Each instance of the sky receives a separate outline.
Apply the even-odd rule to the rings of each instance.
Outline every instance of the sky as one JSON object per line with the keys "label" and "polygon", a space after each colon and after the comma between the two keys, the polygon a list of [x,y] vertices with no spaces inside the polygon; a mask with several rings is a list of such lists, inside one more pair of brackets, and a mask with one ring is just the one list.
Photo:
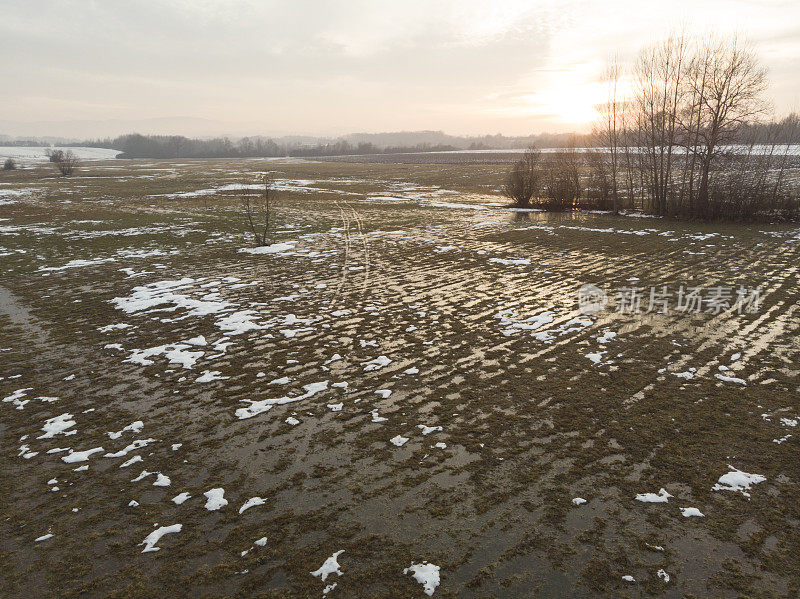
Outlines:
{"label": "sky", "polygon": [[437,130],[462,135],[589,131],[596,107],[606,96],[601,74],[610,56],[618,55],[623,63],[634,58],[639,49],[682,27],[699,34],[737,32],[751,40],[770,75],[769,97],[778,116],[800,107],[800,1],[796,0],[551,0],[340,0],[140,0],[112,1],[0,0],[0,134],[93,137],[131,132],[195,135],[339,135],[355,132]]}

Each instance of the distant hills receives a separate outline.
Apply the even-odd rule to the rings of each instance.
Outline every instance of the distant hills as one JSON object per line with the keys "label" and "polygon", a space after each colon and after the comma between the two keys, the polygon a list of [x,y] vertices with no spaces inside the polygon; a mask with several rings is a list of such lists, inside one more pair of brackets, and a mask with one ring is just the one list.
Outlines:
{"label": "distant hills", "polygon": [[424,130],[374,133],[353,133],[336,137],[300,135],[266,136],[208,136],[188,137],[180,135],[141,134],[137,133],[91,140],[79,137],[47,136],[12,136],[0,134],[0,143],[7,145],[82,145],[105,146],[118,140],[123,141],[135,138],[180,140],[199,143],[226,140],[235,146],[244,139],[250,142],[271,142],[289,150],[328,147],[345,144],[351,147],[370,146],[380,150],[395,148],[484,149],[509,149],[524,148],[533,144],[539,146],[556,147],[568,145],[574,141],[582,145],[587,136],[568,133],[552,134],[548,133],[524,136],[505,136],[500,134],[477,136],[455,136],[442,131]]}
{"label": "distant hills", "polygon": [[[534,146],[539,148],[582,147],[594,145],[591,134],[547,133],[524,136],[506,136],[501,134],[477,136],[456,136],[433,130],[372,133],[353,133],[337,137],[287,135],[278,137],[248,136],[189,137],[178,135],[141,134],[137,133],[91,140],[59,137],[15,137],[0,134],[0,146],[35,146],[68,145],[121,150],[123,158],[204,158],[227,157],[279,157],[294,156],[303,157],[388,154],[460,150],[500,150],[519,149]],[[742,139],[765,139],[769,143],[800,143],[800,127],[797,115],[791,115],[778,122],[748,125],[741,128]],[[635,137],[630,143],[636,144]]]}
{"label": "distant hills", "polygon": [[482,136],[453,136],[440,131],[403,131],[379,133],[354,133],[335,138],[293,135],[273,138],[264,136],[224,137],[201,137],[193,138],[177,135],[145,135],[134,133],[110,138],[90,140],[53,137],[20,138],[0,135],[0,145],[31,146],[67,145],[106,148],[119,150],[123,153],[121,157],[140,158],[243,157],[329,156],[458,150],[507,149],[525,148],[534,145],[541,147],[560,147],[572,144],[581,145],[588,143],[588,136],[569,134],[544,134],[525,136],[486,135]]}

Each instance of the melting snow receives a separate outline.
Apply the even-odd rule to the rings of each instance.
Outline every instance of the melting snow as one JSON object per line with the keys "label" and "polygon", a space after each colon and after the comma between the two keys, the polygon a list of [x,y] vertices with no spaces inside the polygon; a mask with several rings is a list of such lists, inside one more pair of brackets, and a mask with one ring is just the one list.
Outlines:
{"label": "melting snow", "polygon": [[441,431],[443,430],[442,426],[432,426],[434,427],[423,425],[417,425],[417,428],[421,429],[422,435],[425,436],[434,432]]}
{"label": "melting snow", "polygon": [[49,272],[61,271],[74,268],[89,266],[100,264],[107,262],[113,262],[116,260],[112,258],[97,258],[90,260],[86,260],[80,259],[72,260],[63,266],[59,267],[40,267],[38,271],[51,271]]}
{"label": "melting snow", "polygon": [[148,535],[140,545],[145,545],[145,547],[142,551],[142,553],[160,551],[160,548],[156,546],[162,537],[167,534],[180,532],[182,529],[182,524],[173,524],[175,525],[159,527]]}
{"label": "melting snow", "polygon": [[594,364],[599,364],[602,360],[602,355],[607,352],[603,351],[592,353],[586,355],[587,358],[591,360]]}
{"label": "melting snow", "polygon": [[210,511],[218,510],[228,504],[228,502],[224,497],[224,489],[220,488],[213,488],[203,494],[208,498],[204,508]]}
{"label": "melting snow", "polygon": [[502,264],[508,266],[523,266],[530,265],[531,261],[530,259],[520,259],[514,258],[510,259],[494,258],[490,258],[489,262]]}
{"label": "melting snow", "polygon": [[718,479],[718,483],[712,487],[712,491],[722,490],[740,492],[749,499],[750,495],[749,490],[751,485],[757,484],[766,481],[766,477],[759,474],[752,474],[741,471],[729,465],[731,471],[723,475]]}
{"label": "melting snow", "polygon": [[180,343],[178,344],[157,346],[145,349],[135,349],[131,351],[131,355],[124,361],[139,364],[144,366],[155,364],[150,358],[162,355],[168,359],[169,363],[174,364],[179,364],[186,369],[191,369],[199,358],[203,356],[205,352],[199,351],[185,351],[192,346]]}
{"label": "melting snow", "polygon": [[146,446],[151,442],[155,441],[152,437],[147,439],[135,440],[120,451],[112,453],[108,453],[103,457],[112,458],[123,457],[132,451],[133,451]]}
{"label": "melting snow", "polygon": [[363,363],[364,367],[364,371],[373,371],[377,370],[386,366],[393,361],[386,356],[382,355],[374,359]]}
{"label": "melting snow", "polygon": [[138,455],[137,455],[120,464],[120,468],[124,468],[129,466],[135,463],[143,461],[142,457]]}
{"label": "melting snow", "polygon": [[339,550],[332,555],[331,557],[327,558],[318,570],[310,572],[313,576],[318,577],[324,582],[330,574],[336,573],[339,577],[343,575],[337,560],[338,556],[345,552],[343,550]]}
{"label": "melting snow", "polygon": [[[500,320],[500,326],[507,327],[502,330],[503,335],[509,336],[520,330],[527,330],[534,331],[553,321],[553,313],[550,311],[545,311],[523,320],[517,320],[515,311],[512,309],[508,309],[498,312],[494,317]],[[543,337],[539,337],[540,340],[549,340],[550,336],[545,332]]]}
{"label": "melting snow", "polygon": [[115,297],[110,301],[126,313],[134,313],[158,307],[173,305],[177,308],[186,308],[191,316],[201,316],[216,313],[228,308],[232,305],[225,301],[196,300],[186,295],[174,293],[175,291],[188,289],[196,281],[191,278],[184,278],[179,280],[169,280],[161,281],[142,286],[134,287],[131,294],[126,297]]}
{"label": "melting snow", "polygon": [[238,250],[239,253],[247,253],[255,255],[272,254],[286,252],[294,249],[296,245],[296,242],[284,242],[282,243],[277,243],[266,246],[261,246],[254,248],[243,248]]}
{"label": "melting snow", "polygon": [[103,447],[98,447],[80,452],[75,452],[71,450],[69,454],[61,458],[63,462],[70,463],[74,463],[78,462],[87,461],[92,454],[105,451]]}
{"label": "melting snow", "polygon": [[76,431],[65,432],[77,423],[73,418],[72,414],[64,413],[63,414],[47,420],[42,428],[44,434],[36,438],[39,439],[43,439],[52,438],[58,434],[70,435],[75,433]]}
{"label": "melting snow", "polygon": [[606,344],[612,340],[617,336],[617,332],[605,331],[602,336],[597,337],[598,342],[602,344]]}
{"label": "melting snow", "polygon": [[435,589],[440,585],[440,567],[436,565],[425,562],[419,564],[413,564],[402,572],[405,574],[411,573],[417,582],[423,586],[423,591],[429,596],[433,596]]}
{"label": "melting snow", "polygon": [[714,376],[718,379],[725,382],[730,382],[742,385],[746,385],[747,384],[745,380],[740,378],[727,376],[717,373]]}
{"label": "melting snow", "polygon": [[245,400],[251,404],[244,408],[240,408],[236,410],[236,416],[240,419],[248,419],[271,409],[273,405],[281,405],[295,402],[306,399],[319,392],[326,390],[328,386],[328,381],[316,383],[312,383],[304,386],[306,393],[300,396],[294,397],[284,397],[257,401],[253,400]]}
{"label": "melting snow", "polygon": [[222,372],[218,371],[208,370],[204,370],[201,376],[196,379],[196,382],[200,383],[204,383],[219,380],[225,380],[229,378],[229,377],[220,376]]}
{"label": "melting snow", "polygon": [[245,502],[239,510],[238,514],[241,514],[250,508],[256,506],[262,505],[266,503],[265,499],[258,497],[252,497]]}
{"label": "melting snow", "polygon": [[130,431],[138,434],[142,430],[144,425],[142,421],[136,421],[124,427],[124,428],[119,431],[115,432],[108,432],[107,434],[110,439],[118,439],[125,432]]}
{"label": "melting snow", "polygon": [[26,396],[28,391],[32,390],[32,388],[23,388],[15,391],[10,395],[7,396],[1,401],[6,402],[10,402],[15,405],[17,410],[22,410],[24,407],[31,400],[27,400],[21,399]]}
{"label": "melting snow", "polygon": [[669,498],[673,496],[665,490],[666,489],[661,488],[658,493],[651,493],[637,494],[635,499],[642,502],[655,503],[667,503]]}

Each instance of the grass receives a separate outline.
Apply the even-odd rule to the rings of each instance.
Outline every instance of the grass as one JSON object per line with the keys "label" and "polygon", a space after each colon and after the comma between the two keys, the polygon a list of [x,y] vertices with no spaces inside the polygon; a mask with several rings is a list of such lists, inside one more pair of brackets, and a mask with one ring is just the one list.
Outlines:
{"label": "grass", "polygon": [[[320,594],[325,584],[308,574],[339,548],[344,576],[330,578],[340,596],[422,596],[421,587],[403,569],[424,559],[441,566],[442,582],[434,596],[636,596],[674,592],[689,596],[789,596],[799,588],[796,436],[774,443],[793,430],[779,419],[798,417],[798,247],[791,227],[712,225],[604,216],[436,208],[432,201],[484,206],[496,201],[504,170],[494,165],[413,165],[255,160],[88,162],[72,179],[58,179],[46,168],[2,173],[0,189],[33,189],[31,195],[2,206],[0,257],[6,299],[0,307],[0,398],[32,386],[24,410],[2,402],[3,460],[0,589],[4,596],[307,596]],[[505,337],[496,313],[513,307],[521,319],[552,309],[559,323],[575,316],[577,288],[588,281],[613,291],[634,277],[637,285],[762,285],[762,305],[758,314],[638,315],[601,312],[590,325],[543,343],[524,331]],[[278,325],[234,337],[224,355],[210,349],[191,371],[158,357],[147,367],[123,361],[129,351],[204,336],[213,344],[222,337],[214,316],[185,318],[183,311],[124,314],[110,302],[142,284],[193,277],[192,298],[216,288],[225,300],[258,312],[260,323],[294,314],[314,329],[287,339]],[[287,181],[316,181],[279,195],[272,241],[292,241],[317,255],[251,256],[236,252],[249,244],[235,190],[198,197],[167,196],[251,180],[266,169]],[[155,438],[141,454],[145,461],[121,470],[121,460],[93,456],[85,473],[45,451],[57,447],[121,449],[134,438]],[[233,416],[244,400],[302,394],[302,385],[326,379],[350,384],[242,421]],[[730,465],[768,478],[751,489],[751,497],[710,489]],[[76,417],[76,436],[37,440],[43,421],[68,411]],[[163,537],[158,554],[141,554],[140,542],[156,524],[183,523],[183,532]],[[414,201],[369,201],[369,194],[404,195],[402,184],[451,190],[451,195],[422,190]],[[218,512],[203,510],[204,490],[223,486],[229,505]],[[343,235],[341,208],[356,210],[367,236]],[[171,487],[129,482],[143,469],[169,474]],[[675,497],[666,504],[643,504],[633,497],[664,487]],[[714,378],[720,364],[748,380],[744,387]],[[106,435],[142,419],[143,433],[112,440]],[[365,373],[362,363],[382,354],[394,361],[383,369]],[[207,368],[230,378],[204,385],[193,381]],[[528,267],[489,263],[490,257],[532,259]],[[76,260],[106,259],[91,266],[46,272]],[[706,518],[683,518],[677,507],[698,506]],[[238,507],[253,495],[267,502],[238,515]],[[596,340],[606,328],[619,335],[602,349]],[[444,430],[423,437],[416,425],[441,425]],[[122,321],[135,326],[104,333],[97,328]],[[286,389],[265,384],[284,375],[293,379]],[[169,500],[183,490],[193,497],[180,507]],[[599,366],[585,357],[600,348],[607,352]],[[24,443],[40,455],[24,460],[17,448]],[[399,449],[387,441],[398,433],[411,439]],[[690,381],[672,376],[691,367],[699,372]],[[253,540],[268,536],[267,547],[252,549]],[[294,412],[301,423],[293,428],[283,421]],[[661,567],[671,575],[668,585],[655,575]],[[590,501],[579,508],[570,503],[578,495]],[[371,409],[389,420],[373,424]],[[32,543],[49,529],[55,538]],[[390,387],[387,400],[373,392]],[[343,401],[340,413],[326,406]],[[324,364],[336,352],[344,359]]]}

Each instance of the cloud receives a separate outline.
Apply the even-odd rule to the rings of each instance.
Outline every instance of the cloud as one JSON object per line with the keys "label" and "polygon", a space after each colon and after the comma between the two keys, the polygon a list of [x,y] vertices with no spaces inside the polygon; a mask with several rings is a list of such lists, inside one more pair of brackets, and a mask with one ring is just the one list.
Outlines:
{"label": "cloud", "polygon": [[796,102],[797,89],[792,70],[800,57],[800,9],[794,1],[676,0],[667,4],[622,0],[512,1],[491,4],[481,0],[404,1],[342,0],[249,1],[245,0],[131,0],[123,2],[29,0],[5,8],[0,24],[0,37],[15,59],[0,62],[0,77],[15,84],[0,89],[0,101],[15,122],[80,119],[150,119],[176,115],[225,123],[232,129],[261,133],[283,130],[320,133],[348,130],[447,129],[455,133],[497,131],[516,133],[582,127],[598,98],[597,80],[606,59],[613,53],[631,59],[640,47],[682,25],[694,30],[743,31],[755,39],[773,73],[778,107]]}

